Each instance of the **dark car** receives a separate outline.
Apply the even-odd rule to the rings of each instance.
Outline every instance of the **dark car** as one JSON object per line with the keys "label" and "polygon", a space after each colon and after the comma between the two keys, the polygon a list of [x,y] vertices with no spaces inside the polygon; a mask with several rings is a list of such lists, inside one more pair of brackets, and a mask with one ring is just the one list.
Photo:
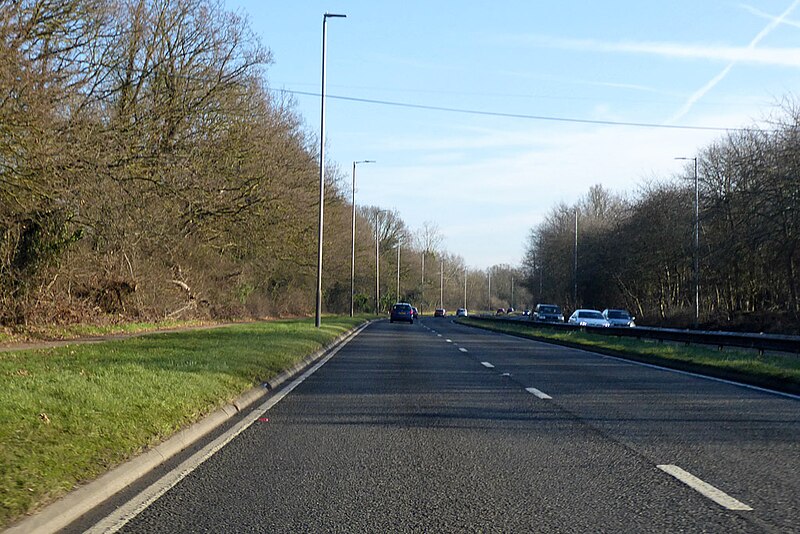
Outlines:
{"label": "dark car", "polygon": [[445,317],[446,315],[446,310],[443,308],[436,308],[434,312],[434,317]]}
{"label": "dark car", "polygon": [[504,315],[506,312],[507,311],[503,308],[498,308],[496,312],[496,315]]}
{"label": "dark car", "polygon": [[632,317],[628,311],[623,309],[606,309],[601,313],[604,317],[612,326],[635,327],[635,317]]}
{"label": "dark car", "polygon": [[397,303],[392,306],[390,313],[390,322],[401,321],[405,321],[413,324],[414,319],[412,306],[407,303]]}
{"label": "dark car", "polygon": [[531,316],[531,320],[542,322],[564,322],[563,312],[559,306],[551,304],[537,304],[533,313]]}

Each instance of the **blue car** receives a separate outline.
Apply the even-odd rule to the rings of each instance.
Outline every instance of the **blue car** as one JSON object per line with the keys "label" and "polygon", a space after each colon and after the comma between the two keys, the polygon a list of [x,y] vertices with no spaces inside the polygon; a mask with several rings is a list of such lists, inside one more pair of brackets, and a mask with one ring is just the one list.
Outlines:
{"label": "blue car", "polygon": [[397,303],[392,306],[390,313],[390,322],[392,323],[396,321],[405,321],[413,324],[414,318],[413,308],[410,304],[406,303]]}

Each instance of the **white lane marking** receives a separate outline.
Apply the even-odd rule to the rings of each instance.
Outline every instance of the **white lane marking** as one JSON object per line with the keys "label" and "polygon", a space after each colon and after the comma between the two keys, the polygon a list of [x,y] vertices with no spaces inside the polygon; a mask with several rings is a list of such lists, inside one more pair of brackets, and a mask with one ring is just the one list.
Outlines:
{"label": "white lane marking", "polygon": [[437,337],[443,337],[442,334],[437,334]]}
{"label": "white lane marking", "polygon": [[546,400],[552,399],[552,397],[537,389],[532,387],[526,388],[526,392],[527,391],[532,394],[541,399]]}
{"label": "white lane marking", "polygon": [[454,342],[450,339],[446,339],[444,340],[448,343],[452,343]]}
{"label": "white lane marking", "polygon": [[482,365],[487,368],[494,368],[495,366],[489,362],[481,362]]}
{"label": "white lane marking", "polygon": [[677,466],[673,465],[657,465],[658,468],[682,482],[723,507],[730,510],[752,511],[751,507],[726,494],[722,491],[698,478]]}
{"label": "white lane marking", "polygon": [[459,350],[460,351],[464,353],[466,353],[469,351],[466,348],[460,347]]}
{"label": "white lane marking", "polygon": [[511,373],[506,372],[501,375],[503,377],[510,377],[512,376]]}
{"label": "white lane marking", "polygon": [[212,456],[254,423],[304,381],[337,354],[344,346],[364,329],[367,325],[363,326],[346,338],[329,353],[287,386],[268,399],[225,433],[214,440],[143,491],[86,531],[85,534],[111,534],[117,532]]}

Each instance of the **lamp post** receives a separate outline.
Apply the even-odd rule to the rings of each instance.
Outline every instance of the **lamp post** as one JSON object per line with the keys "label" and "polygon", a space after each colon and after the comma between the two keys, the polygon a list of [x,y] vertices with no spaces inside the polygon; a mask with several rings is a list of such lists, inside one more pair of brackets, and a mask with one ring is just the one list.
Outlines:
{"label": "lamp post", "polygon": [[694,209],[694,266],[695,304],[695,315],[694,326],[699,327],[699,236],[699,194],[698,171],[698,157],[677,157],[676,160],[693,161],[694,165],[695,204]]}
{"label": "lamp post", "polygon": [[315,326],[319,329],[321,322],[322,294],[323,239],[324,213],[324,166],[325,162],[324,153],[325,127],[325,98],[326,76],[326,33],[327,19],[336,17],[343,18],[347,15],[325,13],[323,17],[322,48],[321,102],[320,137],[320,156],[319,189],[320,193],[319,200],[318,239],[317,276],[316,301],[315,312]]}
{"label": "lamp post", "polygon": [[467,268],[465,265],[464,270],[464,308],[468,310],[467,303]]}
{"label": "lamp post", "polygon": [[397,249],[397,275],[396,296],[396,302],[400,302],[400,243],[398,240]]}
{"label": "lamp post", "polygon": [[350,317],[353,317],[354,313],[354,287],[355,265],[355,248],[356,214],[355,191],[356,193],[356,165],[364,163],[375,163],[374,160],[353,161],[352,180],[352,239],[351,262],[351,275],[350,308]]}
{"label": "lamp post", "polygon": [[379,252],[380,237],[379,226],[379,215],[385,211],[383,210],[377,210],[375,214],[376,250],[376,279],[375,302],[375,316],[379,315],[380,307],[380,285]]}
{"label": "lamp post", "polygon": [[574,252],[574,281],[573,292],[574,304],[575,308],[578,308],[577,292],[578,280],[578,219],[579,213],[576,207],[575,214],[575,229]]}

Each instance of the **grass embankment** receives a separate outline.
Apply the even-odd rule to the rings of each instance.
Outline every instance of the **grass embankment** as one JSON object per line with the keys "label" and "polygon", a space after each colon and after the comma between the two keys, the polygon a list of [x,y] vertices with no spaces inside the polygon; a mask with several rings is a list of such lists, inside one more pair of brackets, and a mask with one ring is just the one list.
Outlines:
{"label": "grass embankment", "polygon": [[314,319],[241,324],[215,329],[156,334],[97,344],[75,344],[56,348],[0,353],[0,512],[0,528],[73,489],[76,485],[92,479],[159,442],[291,366],[351,328],[365,321],[365,317],[324,318],[321,329],[314,328]]}
{"label": "grass embankment", "polygon": [[751,351],[728,350],[722,351],[702,346],[648,342],[640,340],[584,333],[576,330],[560,331],[546,327],[537,327],[528,323],[518,323],[467,318],[459,319],[460,323],[519,336],[572,346],[660,365],[711,375],[796,394],[800,393],[800,357],[794,356],[767,355],[761,356]]}

